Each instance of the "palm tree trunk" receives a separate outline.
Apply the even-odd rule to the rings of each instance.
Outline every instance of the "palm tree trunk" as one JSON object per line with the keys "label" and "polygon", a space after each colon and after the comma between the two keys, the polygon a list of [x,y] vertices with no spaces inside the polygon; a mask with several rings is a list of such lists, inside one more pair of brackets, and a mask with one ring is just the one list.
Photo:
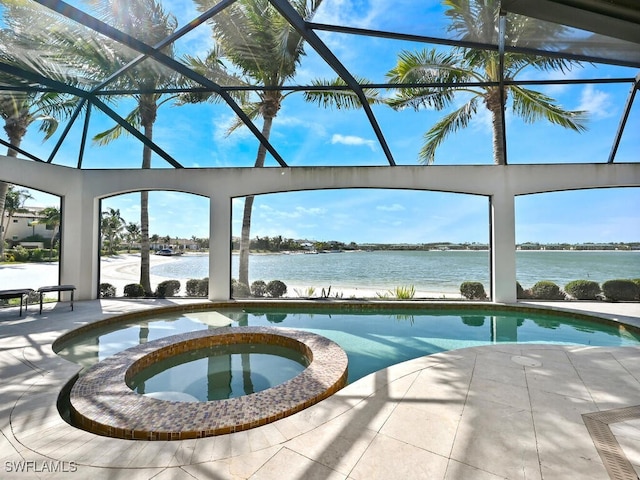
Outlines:
{"label": "palm tree trunk", "polygon": [[5,182],[0,182],[0,261],[4,261],[4,249],[5,237],[6,229],[4,224],[5,210],[5,200],[10,184]]}
{"label": "palm tree trunk", "polygon": [[153,293],[150,283],[150,255],[149,232],[148,194],[148,191],[141,191],[141,258],[140,283],[142,286],[146,296],[151,296]]}
{"label": "palm tree trunk", "polygon": [[[249,285],[249,276],[248,272],[249,268],[250,235],[252,210],[254,200],[254,196],[247,196],[245,200],[242,226],[240,242],[239,267],[239,282]],[[273,121],[273,116],[265,116],[262,131],[264,138],[269,139],[271,129]],[[263,167],[266,155],[266,149],[262,144],[259,147],[254,167]]]}
{"label": "palm tree trunk", "polygon": [[[140,283],[144,291],[146,296],[152,296],[153,292],[150,283],[150,251],[149,230],[148,191],[141,191],[141,258]],[[151,149],[145,145],[143,149],[143,163],[142,168],[150,168],[151,162]],[[145,136],[151,140],[153,132],[153,124],[146,124],[144,128]]]}
{"label": "palm tree trunk", "polygon": [[488,94],[486,98],[486,104],[491,113],[492,125],[494,164],[499,165],[506,165],[504,139],[504,121],[503,123],[504,110],[500,96],[500,90],[497,88],[493,88]]}
{"label": "palm tree trunk", "polygon": [[239,257],[239,282],[248,285],[248,274],[250,243],[250,233],[252,209],[254,200],[254,196],[246,196],[244,204],[243,217],[241,233]]}
{"label": "palm tree trunk", "polygon": [[[4,226],[5,210],[5,199],[11,184],[6,182],[0,181],[0,261],[4,261],[4,249],[6,229],[8,228],[8,221],[7,223],[7,227]],[[18,132],[13,132],[14,129],[6,125],[4,130],[7,132],[9,141],[12,145],[19,147],[23,136],[26,132],[26,128],[22,130],[22,135]],[[7,157],[17,157],[17,151],[9,147],[7,153]]]}

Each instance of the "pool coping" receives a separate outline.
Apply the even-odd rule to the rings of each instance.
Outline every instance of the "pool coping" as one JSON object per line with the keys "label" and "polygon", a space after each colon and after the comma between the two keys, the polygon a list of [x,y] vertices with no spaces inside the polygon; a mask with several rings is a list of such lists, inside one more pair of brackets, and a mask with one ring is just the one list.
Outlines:
{"label": "pool coping", "polygon": [[[118,438],[144,440],[178,440],[219,435],[245,430],[266,424],[293,414],[327,398],[347,384],[348,359],[343,349],[333,341],[313,333],[277,327],[223,327],[212,330],[204,330],[170,336],[130,348],[96,364],[77,380],[70,392],[71,418],[76,425],[92,433]],[[235,343],[264,343],[284,346],[300,351],[310,360],[309,366],[297,376],[275,387],[252,394],[230,399],[204,402],[181,402],[157,399],[138,394],[129,388],[127,381],[145,367],[159,360],[189,351],[214,345]]]}

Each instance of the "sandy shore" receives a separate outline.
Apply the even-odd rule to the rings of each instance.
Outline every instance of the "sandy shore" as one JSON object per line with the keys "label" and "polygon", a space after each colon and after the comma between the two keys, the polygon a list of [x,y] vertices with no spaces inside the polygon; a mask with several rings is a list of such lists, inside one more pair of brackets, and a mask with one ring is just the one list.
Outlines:
{"label": "sandy shore", "polygon": [[[44,262],[40,263],[10,263],[0,265],[0,289],[8,289],[29,288],[36,289],[42,286],[58,284],[58,262]],[[112,257],[103,257],[100,266],[101,274],[99,283],[109,283],[116,287],[118,297],[122,296],[125,285],[139,282],[140,270],[140,254],[123,254]],[[151,266],[157,265],[167,261],[174,261],[176,258],[151,255]],[[158,283],[168,278],[151,275],[151,285],[154,290]],[[187,279],[179,279],[184,290],[184,287]]]}
{"label": "sandy shore", "polygon": [[[43,263],[13,264],[0,265],[0,289],[27,288],[36,289],[40,286],[58,284],[58,263]],[[125,285],[139,282],[140,270],[140,254],[122,254],[112,257],[103,257],[100,266],[101,274],[99,283],[108,283],[116,287],[116,296],[123,296],[123,290]],[[389,292],[383,288],[374,289],[348,285],[331,285],[330,297],[348,298],[376,298]],[[287,285],[287,292],[286,297],[292,298],[301,297],[309,297],[310,290],[315,290],[311,296],[318,298],[322,296],[322,289],[328,289],[327,285]],[[460,294],[416,290],[414,298],[457,299],[461,298]],[[168,257],[156,255],[150,255],[151,267],[168,262],[177,261],[179,257]],[[151,287],[155,289],[158,284],[168,278],[155,275],[151,275],[150,281]],[[171,278],[180,281],[181,285],[180,295],[185,295],[186,282],[189,278]]]}
{"label": "sandy shore", "polygon": [[[106,258],[101,262],[101,283],[110,283],[116,287],[118,296],[120,296],[125,285],[131,283],[139,282],[140,262],[140,256],[135,254],[130,255],[120,255],[116,257]],[[383,288],[376,289],[359,287],[351,285],[331,285],[330,297],[334,298],[337,296],[344,299],[355,298],[376,298],[389,292]],[[328,285],[314,285],[310,284],[300,285],[287,284],[287,298],[309,297],[310,288],[314,290],[312,297],[321,297],[323,289],[327,290]],[[459,294],[446,293],[420,290],[416,290],[415,298],[461,299]],[[189,278],[171,278],[152,275],[150,281],[152,288],[156,287],[158,283],[170,279],[180,280],[181,285],[180,295],[185,295],[186,282]],[[151,266],[173,261],[177,261],[180,257],[167,257],[151,255]]]}

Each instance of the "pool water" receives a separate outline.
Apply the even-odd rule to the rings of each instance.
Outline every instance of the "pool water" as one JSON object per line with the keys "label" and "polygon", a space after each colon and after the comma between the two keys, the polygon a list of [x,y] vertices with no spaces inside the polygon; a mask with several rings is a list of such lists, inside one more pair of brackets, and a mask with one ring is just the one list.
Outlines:
{"label": "pool water", "polygon": [[[455,349],[504,343],[543,343],[603,346],[640,346],[640,334],[634,330],[610,323],[536,312],[481,309],[404,310],[394,313],[384,309],[369,308],[365,311],[321,309],[303,311],[299,310],[288,309],[235,310],[223,309],[216,310],[231,319],[234,326],[274,326],[308,331],[330,338],[346,351],[349,362],[349,383],[394,364],[422,356]],[[90,334],[75,338],[56,347],[59,355],[87,367],[117,352],[138,344],[171,335],[215,327],[207,323],[205,312],[190,313],[186,312],[141,319],[136,323],[97,329]]]}
{"label": "pool water", "polygon": [[301,373],[308,365],[308,359],[298,351],[275,345],[249,344],[231,344],[211,347],[181,354],[159,361],[135,375],[128,386],[137,393],[161,399],[179,401],[209,401],[240,397],[261,391],[283,383]]}

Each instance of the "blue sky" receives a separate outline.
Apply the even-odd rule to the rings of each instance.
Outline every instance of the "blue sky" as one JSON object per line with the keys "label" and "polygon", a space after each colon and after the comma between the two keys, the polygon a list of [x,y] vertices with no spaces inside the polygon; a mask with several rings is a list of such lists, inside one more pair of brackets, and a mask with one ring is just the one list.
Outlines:
{"label": "blue sky", "polygon": [[[279,235],[289,238],[352,241],[361,243],[488,242],[488,209],[487,198],[434,192],[400,191],[366,189],[299,192],[259,196],[254,207],[252,236]],[[541,122],[529,125],[507,111],[508,153],[510,163],[606,163],[630,85],[584,85],[536,87],[568,109],[589,111],[588,132],[580,134]],[[640,188],[628,189],[606,189],[533,195],[516,199],[516,242],[578,242],[640,241]],[[271,141],[290,166],[387,165],[387,161],[363,112],[326,110],[303,102],[300,94],[289,95],[274,122]],[[227,136],[225,132],[235,117],[226,105],[202,104],[182,107],[162,106],[154,131],[154,140],[186,167],[233,167],[253,165],[258,143],[245,127]],[[314,20],[358,27],[411,32],[434,36],[443,34],[446,25],[439,2],[325,0]],[[333,48],[340,61],[355,74],[376,82],[385,82],[385,73],[394,66],[399,51],[423,49],[426,45],[321,32],[320,37]],[[191,238],[208,236],[208,200],[194,196],[172,192],[151,192],[151,233]],[[444,113],[431,111],[396,111],[377,105],[373,108],[398,165],[415,165],[424,134]],[[451,136],[437,151],[436,164],[443,165],[493,163],[489,112],[481,111],[469,127]],[[126,136],[104,148],[88,144],[82,168],[137,168],[141,161],[141,144]],[[524,72],[524,79],[552,78],[635,77],[637,70],[600,65],[584,65],[564,75],[557,73]],[[640,158],[640,108],[637,98],[615,161],[636,163]],[[332,78],[336,75],[309,47],[293,83],[304,83],[313,78]],[[53,162],[76,167],[82,122],[78,121]],[[127,195],[105,200],[103,207],[117,208],[128,222],[139,222],[139,195]],[[180,41],[178,49],[195,54],[206,53],[210,33],[206,24]],[[23,140],[23,147],[47,159],[56,139],[43,143],[35,128]],[[165,8],[174,11],[181,26],[197,15],[191,1],[164,1]],[[90,137],[113,125],[104,115],[94,109],[89,130]],[[242,202],[234,202],[233,235],[239,235]],[[58,199],[35,192],[31,205],[53,205]],[[124,117],[131,108],[131,102],[123,101],[113,107]],[[167,168],[167,163],[156,157],[153,162],[154,168]],[[267,158],[268,166],[276,166],[275,160]],[[466,99],[460,96],[455,105],[461,105]]]}

